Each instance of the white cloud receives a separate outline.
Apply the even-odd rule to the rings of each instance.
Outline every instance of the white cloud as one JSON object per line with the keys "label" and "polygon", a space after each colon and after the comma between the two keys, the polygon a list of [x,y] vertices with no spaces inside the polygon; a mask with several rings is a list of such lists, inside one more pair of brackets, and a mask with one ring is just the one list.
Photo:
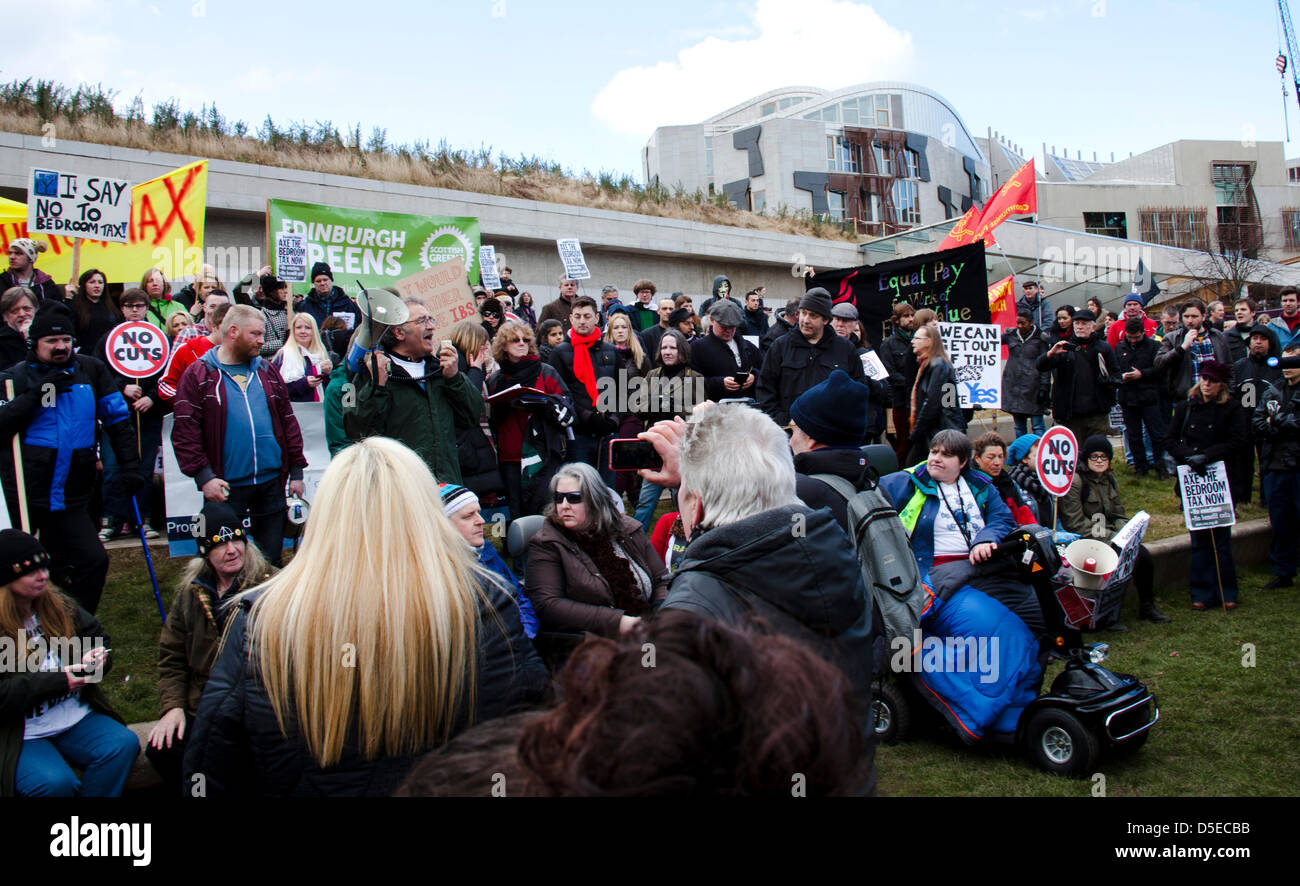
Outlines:
{"label": "white cloud", "polygon": [[769,89],[800,84],[834,89],[869,80],[905,78],[915,53],[912,36],[889,25],[869,6],[847,0],[759,0],[751,15],[753,37],[742,39],[705,38],[679,52],[674,60],[620,70],[593,99],[591,113],[618,133],[645,138],[658,126],[695,123]]}

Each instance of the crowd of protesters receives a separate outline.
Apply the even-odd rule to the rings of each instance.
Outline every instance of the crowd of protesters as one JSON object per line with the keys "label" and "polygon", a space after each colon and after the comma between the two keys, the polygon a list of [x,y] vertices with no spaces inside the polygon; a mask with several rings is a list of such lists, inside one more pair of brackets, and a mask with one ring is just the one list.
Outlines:
{"label": "crowd of protesters", "polygon": [[[1112,408],[1122,413],[1125,455],[1139,476],[1227,462],[1235,501],[1249,500],[1258,463],[1273,529],[1271,589],[1290,586],[1296,573],[1300,509],[1300,372],[1269,359],[1300,355],[1297,291],[1283,290],[1281,316],[1267,322],[1251,299],[1215,307],[1191,297],[1156,322],[1135,293],[1117,314],[1050,303],[1036,282],[1026,282],[1007,345],[1001,397],[1016,434],[972,436],[934,310],[894,303],[884,339],[873,349],[856,307],[815,286],[770,313],[761,284],[739,295],[721,274],[696,312],[694,297],[636,280],[628,304],[612,284],[591,299],[569,278],[541,309],[503,268],[501,289],[474,293],[478,316],[442,330],[418,298],[355,367],[343,359],[365,316],[319,261],[302,295],[264,268],[229,288],[206,266],[178,293],[156,268],[115,295],[98,269],[61,288],[35,268],[39,243],[14,240],[0,298],[1,433],[20,438],[21,466],[0,458],[6,501],[33,531],[0,533],[0,633],[86,643],[76,661],[50,654],[35,673],[0,673],[0,795],[118,795],[135,760],[135,743],[93,682],[112,663],[106,628],[94,619],[109,564],[103,541],[138,532],[148,538],[153,470],[167,413],[177,463],[205,501],[195,520],[198,554],[185,570],[159,642],[160,718],[147,736],[148,757],[172,794],[241,795],[491,794],[502,776],[507,794],[789,794],[791,772],[804,773],[809,793],[870,795],[875,791],[871,688],[880,624],[849,538],[843,484],[859,490],[874,482],[861,446],[886,441],[900,469],[880,484],[900,513],[922,575],[986,561],[1013,526],[1043,524],[1064,535],[1110,538],[1127,519],[1112,465]],[[282,569],[287,497],[302,497],[307,456],[293,404],[322,404],[329,456],[298,551]],[[1239,599],[1228,529],[1192,532],[1192,608],[1237,607]],[[121,321],[151,322],[173,342],[169,360],[149,379],[131,379],[108,368],[108,333]],[[1034,452],[1049,420],[1072,429],[1083,447],[1073,487],[1058,504],[1033,475]],[[531,527],[512,569],[497,552],[503,533],[484,531],[489,508]],[[1141,619],[1168,622],[1155,603],[1151,555],[1142,548],[1134,574]],[[1014,586],[993,592],[1035,632],[1044,628],[1033,596]],[[655,455],[631,468],[614,462],[613,441],[639,441]],[[654,742],[637,727],[654,721]]]}

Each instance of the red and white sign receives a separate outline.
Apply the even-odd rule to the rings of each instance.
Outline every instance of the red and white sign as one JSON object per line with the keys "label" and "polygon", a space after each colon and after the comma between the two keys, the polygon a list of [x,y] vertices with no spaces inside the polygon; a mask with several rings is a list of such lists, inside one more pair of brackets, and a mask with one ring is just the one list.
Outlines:
{"label": "red and white sign", "polygon": [[1059,425],[1048,429],[1040,441],[1036,458],[1036,470],[1040,482],[1048,493],[1056,497],[1064,496],[1070,487],[1075,473],[1079,448],[1077,438],[1068,428]]}
{"label": "red and white sign", "polygon": [[120,324],[111,331],[106,344],[106,358],[111,368],[119,374],[138,379],[150,377],[163,369],[169,356],[170,344],[165,334],[155,326],[140,320]]}

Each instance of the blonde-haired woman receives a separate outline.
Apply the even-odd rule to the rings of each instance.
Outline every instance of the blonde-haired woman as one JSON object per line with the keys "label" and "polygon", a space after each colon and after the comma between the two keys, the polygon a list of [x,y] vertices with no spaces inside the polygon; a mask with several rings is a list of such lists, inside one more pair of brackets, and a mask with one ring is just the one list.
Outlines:
{"label": "blonde-haired woman", "polygon": [[472,722],[490,719],[538,700],[548,683],[544,667],[524,635],[516,603],[481,566],[442,510],[437,482],[416,453],[388,437],[369,437],[342,451],[331,463],[319,485],[300,551],[280,574],[240,597],[200,704],[185,764],[185,784],[202,774],[208,796],[226,793],[281,796],[384,795],[391,793],[420,754],[445,742]]}
{"label": "blonde-haired woman", "polygon": [[[644,351],[638,335],[633,328],[630,317],[623,311],[616,311],[610,314],[606,323],[605,341],[615,345],[618,377],[623,390],[632,377],[644,377],[653,367],[652,361]],[[613,488],[620,496],[627,495],[630,502],[637,503],[640,494],[641,478],[637,473],[630,471],[615,472]],[[619,425],[615,436],[623,439],[636,437],[645,427],[640,416],[633,412],[627,412],[618,417]]]}
{"label": "blonde-haired woman", "polygon": [[910,396],[910,411],[912,422],[909,437],[912,444],[906,464],[911,465],[927,460],[929,454],[931,438],[941,430],[951,429],[965,433],[967,425],[960,407],[955,371],[947,356],[937,327],[921,323],[916,328],[912,340],[912,348],[918,362],[918,371]]}
{"label": "blonde-haired woman", "polygon": [[307,313],[298,313],[294,315],[291,333],[285,343],[272,359],[272,363],[278,368],[285,382],[291,402],[322,402],[324,388],[333,366],[319,332],[314,317]]}

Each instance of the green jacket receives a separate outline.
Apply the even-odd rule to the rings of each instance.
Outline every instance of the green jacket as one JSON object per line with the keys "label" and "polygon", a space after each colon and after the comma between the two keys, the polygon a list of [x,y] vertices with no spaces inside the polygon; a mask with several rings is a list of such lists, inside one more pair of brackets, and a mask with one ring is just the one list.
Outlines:
{"label": "green jacket", "polygon": [[325,431],[331,459],[354,442],[345,431],[343,403],[344,389],[348,382],[346,363],[341,361],[332,371],[323,398]]}
{"label": "green jacket", "polygon": [[[25,720],[28,712],[41,702],[56,698],[67,693],[67,676],[61,671],[31,673],[10,667],[0,668],[0,797],[13,797],[16,792],[16,770],[22,749]],[[95,617],[78,606],[74,618],[74,633],[85,640],[98,640],[100,645],[111,649],[110,637]],[[98,683],[87,683],[80,690],[80,698],[93,711],[123,722],[108,703]],[[104,675],[111,667],[113,654],[109,653],[104,665]]]}
{"label": "green jacket", "polygon": [[355,441],[378,435],[391,437],[413,449],[425,462],[439,482],[461,483],[462,477],[458,457],[456,428],[468,428],[478,423],[484,405],[481,392],[471,385],[463,372],[448,379],[442,376],[437,359],[428,357],[423,387],[395,362],[391,363],[387,383],[380,386],[371,378],[366,364],[353,378],[356,389],[355,402],[343,405],[344,425],[348,437]]}
{"label": "green jacket", "polygon": [[[1114,474],[1108,470],[1100,476],[1085,469],[1077,472],[1068,491],[1062,498],[1060,505],[1060,521],[1064,529],[1087,538],[1108,540],[1126,524],[1127,518]],[[1085,472],[1089,474],[1086,491],[1083,476]],[[1104,521],[1095,521],[1096,514],[1103,515]]]}

